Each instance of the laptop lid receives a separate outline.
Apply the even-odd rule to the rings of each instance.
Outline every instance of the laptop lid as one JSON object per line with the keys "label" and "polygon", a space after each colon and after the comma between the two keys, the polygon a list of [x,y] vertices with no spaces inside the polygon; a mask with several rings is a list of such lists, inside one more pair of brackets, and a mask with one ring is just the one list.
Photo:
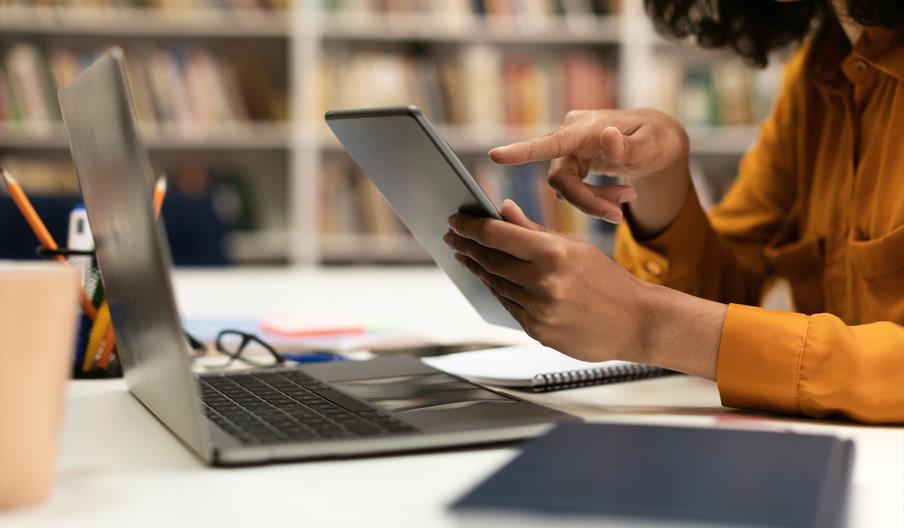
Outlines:
{"label": "laptop lid", "polygon": [[148,409],[190,447],[206,458],[210,459],[210,443],[206,426],[201,414],[199,389],[190,369],[188,347],[180,325],[169,275],[171,260],[166,240],[154,216],[152,201],[151,165],[137,131],[129,90],[123,66],[122,49],[114,48],[105,53],[74,80],[59,91],[59,101],[74,163],[95,240],[98,260],[116,334],[118,350],[129,389]]}

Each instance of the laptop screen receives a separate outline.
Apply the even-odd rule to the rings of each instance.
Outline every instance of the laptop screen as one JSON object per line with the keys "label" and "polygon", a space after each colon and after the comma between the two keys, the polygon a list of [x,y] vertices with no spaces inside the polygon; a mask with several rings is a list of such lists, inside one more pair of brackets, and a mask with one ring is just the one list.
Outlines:
{"label": "laptop screen", "polygon": [[203,456],[208,456],[207,429],[202,420],[198,387],[191,373],[186,342],[181,330],[169,274],[171,260],[165,237],[154,216],[152,203],[151,164],[138,135],[120,49],[114,48],[104,54],[59,93],[62,116],[96,245],[98,260],[116,334],[117,346],[127,382],[132,393],[178,436]]}

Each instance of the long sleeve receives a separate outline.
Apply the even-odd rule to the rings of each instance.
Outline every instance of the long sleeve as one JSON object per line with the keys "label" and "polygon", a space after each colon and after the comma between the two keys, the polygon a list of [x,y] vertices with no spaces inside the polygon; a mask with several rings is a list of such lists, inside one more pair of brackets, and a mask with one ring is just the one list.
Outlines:
{"label": "long sleeve", "polygon": [[[785,85],[769,119],[761,127],[759,141],[743,158],[736,182],[720,204],[706,214],[692,191],[672,224],[652,240],[637,240],[631,230],[631,217],[617,229],[616,259],[622,266],[643,280],[729,304],[722,332],[717,367],[717,382],[723,405],[821,417],[836,414],[871,423],[904,422],[904,227],[904,201],[893,191],[904,168],[900,130],[864,144],[857,166],[851,138],[857,137],[847,119],[852,113],[842,104],[844,92],[822,91],[804,77],[804,51],[792,59],[786,71]],[[773,311],[757,307],[767,282],[778,275],[790,281],[798,313]],[[876,103],[888,106],[875,111],[875,121],[864,125],[869,133],[896,121],[888,116],[899,109],[892,95],[902,93],[900,80],[881,78],[891,86]]]}
{"label": "long sleeve", "polygon": [[847,325],[836,316],[823,313],[810,316],[733,304],[728,309],[722,333],[717,369],[717,380],[723,404],[732,407],[758,409],[820,417],[838,413],[859,421],[871,423],[904,422],[904,326],[889,322],[879,322],[861,325]]}
{"label": "long sleeve", "polygon": [[789,214],[797,191],[794,146],[797,139],[792,132],[797,106],[793,88],[801,59],[798,55],[789,67],[785,89],[779,98],[771,115],[761,127],[759,140],[743,158],[737,180],[722,201],[708,215],[704,212],[695,193],[690,193],[676,218],[666,230],[651,240],[637,241],[632,233],[630,209],[625,210],[627,220],[617,228],[616,257],[619,263],[638,277],[698,296],[722,302],[757,304],[770,270],[764,249],[781,229],[792,222]]}

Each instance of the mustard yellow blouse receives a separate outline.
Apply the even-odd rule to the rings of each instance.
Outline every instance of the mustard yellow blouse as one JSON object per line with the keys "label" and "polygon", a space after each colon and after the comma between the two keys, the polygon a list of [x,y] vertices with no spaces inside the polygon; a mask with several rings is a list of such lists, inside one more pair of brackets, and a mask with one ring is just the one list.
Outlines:
{"label": "mustard yellow blouse", "polygon": [[[822,30],[793,56],[786,68],[784,85],[770,117],[762,124],[758,141],[741,161],[738,179],[721,203],[706,215],[692,192],[673,224],[653,240],[634,240],[629,221],[618,228],[616,259],[638,277],[699,296],[730,303],[722,332],[716,377],[723,405],[821,417],[837,413],[865,422],[904,422],[904,80],[904,30],[867,28],[853,49],[837,24]],[[778,312],[756,307],[770,278],[785,277],[791,285],[797,313]]]}

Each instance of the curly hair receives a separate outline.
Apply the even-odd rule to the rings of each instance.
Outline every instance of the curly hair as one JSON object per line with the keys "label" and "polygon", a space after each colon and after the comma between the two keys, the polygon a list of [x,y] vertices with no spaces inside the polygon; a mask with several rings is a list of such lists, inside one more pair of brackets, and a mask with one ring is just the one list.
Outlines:
{"label": "curly hair", "polygon": [[[804,0],[789,2],[781,2],[773,0],[644,0],[647,13],[652,19],[657,30],[665,36],[676,38],[695,37],[697,43],[704,47],[729,47],[756,66],[766,66],[770,52],[802,40],[812,29],[823,25],[835,16],[830,0]],[[880,26],[894,28],[904,23],[904,0],[844,0],[849,16],[855,21],[865,26]]]}

